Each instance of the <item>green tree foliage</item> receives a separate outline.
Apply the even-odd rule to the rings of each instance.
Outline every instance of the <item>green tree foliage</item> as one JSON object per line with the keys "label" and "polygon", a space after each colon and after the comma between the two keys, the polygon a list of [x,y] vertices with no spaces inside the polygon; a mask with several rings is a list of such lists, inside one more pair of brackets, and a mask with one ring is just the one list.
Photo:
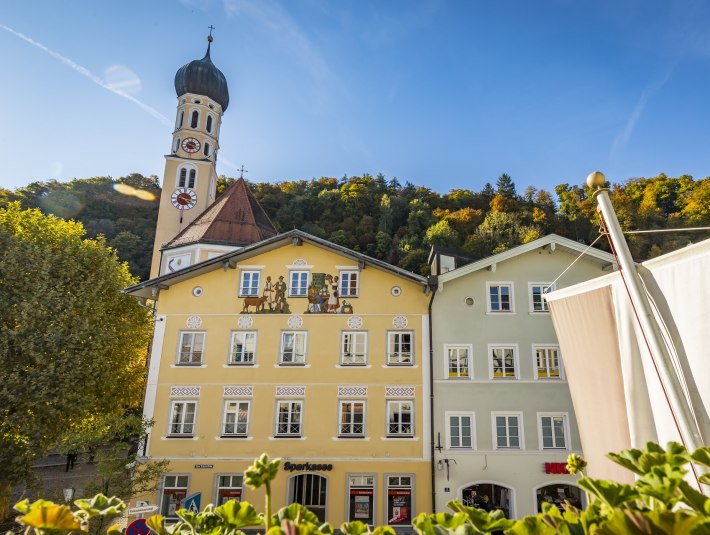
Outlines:
{"label": "green tree foliage", "polygon": [[[599,236],[599,219],[591,191],[584,185],[560,184],[551,192],[530,185],[518,196],[512,177],[504,173],[492,184],[487,182],[481,190],[455,189],[443,194],[406,182],[366,173],[361,176],[323,177],[317,179],[250,184],[250,188],[279,231],[297,228],[385,261],[425,274],[429,271],[426,263],[431,243],[486,256],[552,232],[585,243],[591,243]],[[156,178],[135,174],[115,180],[104,176],[66,183],[36,182],[13,192],[0,191],[0,206],[17,199],[26,207],[32,207],[83,223],[89,237],[103,235],[135,275],[145,279],[149,272],[160,191]],[[674,178],[661,174],[656,177],[631,179],[622,183],[608,184],[622,226],[627,230],[677,228],[710,225],[710,179],[696,180],[686,175]],[[628,235],[634,258],[642,261],[709,236],[709,233]],[[154,201],[120,193],[115,189],[122,183],[155,195]],[[217,181],[218,196],[236,179],[222,176]],[[491,212],[506,215],[490,216]]]}
{"label": "green tree foliage", "polygon": [[97,422],[138,406],[141,402],[146,349],[151,328],[146,311],[132,298],[121,293],[122,289],[136,281],[101,237],[94,240],[85,239],[85,231],[81,224],[43,215],[38,209],[22,210],[19,203],[12,203],[0,211],[0,495],[7,496],[10,486],[24,478],[32,461],[60,443],[74,428],[89,420]]}

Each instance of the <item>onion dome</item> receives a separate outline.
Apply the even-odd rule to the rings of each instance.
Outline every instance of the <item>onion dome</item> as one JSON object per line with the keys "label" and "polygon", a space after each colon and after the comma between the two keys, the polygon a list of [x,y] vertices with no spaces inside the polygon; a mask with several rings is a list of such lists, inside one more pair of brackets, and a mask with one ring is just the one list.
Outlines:
{"label": "onion dome", "polygon": [[206,54],[201,60],[194,60],[181,67],[177,72],[175,78],[175,89],[178,97],[186,93],[191,93],[205,96],[210,98],[220,104],[223,111],[226,111],[229,103],[229,96],[227,84],[225,77],[221,71],[212,63],[210,56],[210,48],[212,40],[212,36],[208,36],[208,46]]}

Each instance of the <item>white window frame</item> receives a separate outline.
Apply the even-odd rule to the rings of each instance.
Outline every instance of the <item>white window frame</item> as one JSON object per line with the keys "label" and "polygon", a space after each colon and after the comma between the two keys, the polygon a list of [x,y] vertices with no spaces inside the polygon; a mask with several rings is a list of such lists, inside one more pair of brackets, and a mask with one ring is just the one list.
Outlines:
{"label": "white window frame", "polygon": [[[178,519],[176,512],[179,508],[177,506],[171,515],[164,507],[164,501],[166,497],[165,491],[183,491],[183,500],[188,496],[188,492],[190,480],[190,474],[170,474],[163,474],[161,479],[160,486],[159,513],[165,517],[171,519]],[[185,483],[184,485],[180,485],[180,478],[184,478]],[[172,485],[168,485],[168,481],[174,482]],[[179,502],[181,506],[183,504]]]}
{"label": "white window frame", "polygon": [[[459,411],[445,411],[446,433],[446,439],[447,449],[462,450],[477,450],[476,433],[476,425],[475,412]],[[471,446],[457,445],[452,445],[452,418],[460,418],[462,417],[470,417],[470,437]],[[464,433],[459,433],[459,440],[463,442]],[[459,430],[462,427],[459,419]]]}
{"label": "white window frame", "polygon": [[[547,302],[543,296],[544,294],[554,290],[554,285],[548,282],[529,282],[528,285],[529,310],[531,314],[549,314],[549,311]],[[535,306],[534,291],[537,287],[541,289],[540,297],[542,309],[540,310],[535,310]]]}
{"label": "white window frame", "polygon": [[[414,332],[412,331],[399,330],[395,331],[387,331],[386,362],[386,366],[413,366],[415,361],[415,345]],[[404,356],[405,352],[401,351],[390,351],[390,347],[395,342],[391,341],[399,336],[403,336],[407,334],[410,338],[409,344],[410,344],[409,361]],[[401,339],[399,343],[401,349],[402,342]]]}
{"label": "white window frame", "polygon": [[[368,335],[367,331],[341,331],[341,338],[340,364],[344,366],[362,366],[368,364]],[[350,337],[350,351],[346,353],[346,340]],[[358,345],[362,344],[362,351],[358,352]],[[363,338],[359,342],[357,338]]]}
{"label": "white window frame", "polygon": [[[206,340],[206,331],[179,331],[179,337],[176,358],[176,365],[181,366],[202,366],[205,360]],[[200,335],[202,336],[202,347],[199,353],[195,351],[195,336]],[[189,353],[189,357],[186,361],[183,357],[183,354],[186,353],[183,349],[185,347],[190,347]],[[184,341],[186,337],[192,337],[189,346],[185,345]],[[193,357],[198,354],[199,354],[199,361],[195,362]]]}
{"label": "white window frame", "polygon": [[[339,290],[341,298],[348,297],[358,297],[359,293],[360,273],[358,270],[340,270],[339,273]],[[346,288],[345,281],[347,277],[348,282],[353,275],[356,283],[353,294],[351,291],[350,284],[348,283]]]}
{"label": "white window frame", "polygon": [[[514,285],[512,281],[488,281],[486,284],[486,291],[487,313],[492,314],[515,314]],[[497,286],[498,302],[500,307],[501,303],[501,294],[500,287],[507,287],[509,291],[509,310],[497,309],[493,309],[491,297],[491,289]]]}
{"label": "white window frame", "polygon": [[378,497],[377,494],[377,473],[347,473],[346,476],[348,482],[346,498],[347,508],[347,517],[348,521],[354,521],[359,519],[355,517],[355,513],[351,508],[351,501],[350,499],[352,491],[363,490],[372,492],[370,501],[371,509],[370,514],[373,522],[375,522],[377,510],[376,506]]}
{"label": "white window frame", "polygon": [[[488,351],[487,356],[489,364],[489,378],[496,381],[513,380],[519,379],[520,366],[519,361],[519,349],[517,344],[497,343],[499,344],[488,344]],[[494,350],[512,350],[513,356],[513,375],[506,375],[505,355],[502,356],[503,375],[499,376],[495,376]]]}
{"label": "white window frame", "polygon": [[[410,491],[410,501],[412,505],[412,510],[409,515],[412,520],[417,516],[416,505],[416,485],[415,474],[411,473],[384,473],[384,480],[385,486],[384,490],[385,502],[386,525],[390,526],[401,527],[405,525],[401,524],[390,524],[389,514],[388,516],[389,503],[388,499],[390,489],[401,489]],[[411,523],[406,525],[411,525]]]}
{"label": "white window frame", "polygon": [[[289,280],[288,297],[308,297],[308,291],[310,279],[310,271],[306,270],[289,270]],[[294,282],[294,276],[298,276],[297,285]],[[302,278],[305,274],[305,283],[303,282]]]}
{"label": "white window frame", "polygon": [[[532,348],[534,379],[542,381],[555,381],[564,380],[564,370],[559,345],[551,344],[533,344]],[[543,351],[546,353],[544,358],[545,360],[547,372],[547,376],[540,376],[539,372],[538,351]],[[555,369],[550,364],[551,358],[549,354],[550,351],[557,351],[557,376],[550,375],[551,370]]]}
{"label": "white window frame", "polygon": [[[228,363],[231,365],[243,366],[248,365],[254,365],[255,363],[257,343],[257,331],[232,331],[232,334],[228,359]],[[242,345],[242,360],[240,361],[235,360],[235,348],[237,340],[239,336],[243,336]],[[253,348],[251,352],[244,350],[247,346],[249,337],[252,337],[252,344]],[[251,359],[247,360],[245,356],[251,353]]]}
{"label": "white window frame", "polygon": [[[251,401],[244,399],[224,399],[221,435],[223,437],[247,437],[249,433],[251,416]],[[239,415],[243,409],[242,408],[242,404],[246,404],[246,422],[239,422]],[[234,426],[234,432],[227,432],[227,425],[230,424]],[[242,432],[238,432],[236,428],[240,425],[244,425],[246,429]],[[227,419],[230,414],[234,414],[235,418],[233,422],[228,422]],[[236,404],[235,411],[231,410],[229,406],[231,404]]]}
{"label": "white window frame", "polygon": [[[337,436],[340,438],[366,438],[367,406],[366,400],[362,399],[339,399],[338,422],[338,432]],[[353,410],[355,404],[362,404],[362,421],[359,425],[362,427],[359,433],[356,429],[357,424],[351,419],[357,413]],[[344,409],[345,404],[353,406],[353,409],[350,414],[351,418],[350,422],[344,422],[343,418],[345,414]],[[348,426],[353,430],[349,432],[344,431],[344,426]]]}
{"label": "white window frame", "polygon": [[[245,269],[240,271],[239,287],[238,292],[239,297],[259,297],[261,290],[260,284],[261,284],[261,270]],[[245,282],[248,276],[250,280],[250,284],[246,285]],[[253,284],[253,279],[256,278],[256,285]]]}
{"label": "white window frame", "polygon": [[[281,340],[279,358],[279,365],[306,365],[307,349],[307,331],[289,331],[281,331]],[[286,335],[293,335],[293,353],[288,361],[284,359],[285,355],[284,351],[286,347]],[[303,354],[298,354],[296,351],[296,341],[299,337],[303,338],[302,344],[303,350]]]}
{"label": "white window frame", "polygon": [[[569,417],[568,413],[564,412],[537,412],[537,420],[539,444],[539,449],[542,451],[570,451],[570,440]],[[553,446],[544,446],[543,421],[546,418],[550,418],[552,434]],[[553,420],[558,418],[562,419],[562,430],[563,436],[561,437],[564,442],[564,446],[562,447],[555,445],[559,437],[555,437],[555,428]]]}
{"label": "white window frame", "polygon": [[[168,437],[182,438],[191,438],[195,436],[195,431],[197,420],[198,400],[180,399],[178,400],[171,400],[167,434]],[[186,421],[186,416],[188,413],[187,408],[188,404],[193,406],[191,422]],[[181,413],[180,421],[175,422],[176,410],[178,406],[183,406]],[[179,428],[178,432],[173,431],[173,426],[178,424]],[[188,432],[185,431],[185,426],[191,425],[191,430]]]}
{"label": "white window frame", "polygon": [[[223,502],[220,501],[220,490],[232,490],[239,489],[240,501],[243,501],[244,497],[244,477],[243,473],[236,474],[228,473],[223,473],[221,474],[216,474],[215,479],[215,489],[214,502],[216,507],[217,507],[234,498],[229,497]],[[222,484],[222,478],[229,478],[229,484]],[[238,485],[234,484],[239,481]]]}
{"label": "white window frame", "polygon": [[[388,399],[386,403],[386,436],[392,438],[415,438],[415,404],[414,399]],[[410,417],[409,428],[409,432],[403,432],[401,428],[404,428],[407,424],[402,422],[402,415],[406,414],[403,410],[403,404],[410,404],[411,410],[409,411]],[[398,414],[398,422],[391,422],[390,418],[391,408],[395,410],[391,414]],[[401,429],[392,431],[392,425],[399,427]]]}
{"label": "white window frame", "polygon": [[[291,399],[276,399],[276,410],[274,436],[278,438],[285,437],[299,438],[303,436],[303,400]],[[280,410],[282,404],[289,404],[288,410],[286,413],[288,416],[287,421],[282,424],[280,420],[281,411]],[[293,410],[295,406],[299,406],[298,414],[299,416],[297,424],[294,422],[293,415],[297,412]],[[278,432],[281,425],[287,425],[287,431],[283,432]],[[291,432],[291,426],[298,425],[298,432]]]}
{"label": "white window frame", "polygon": [[[494,450],[509,451],[522,451],[525,449],[523,419],[523,413],[519,411],[507,411],[505,412],[492,412],[491,415],[493,447]],[[511,445],[501,446],[498,445],[497,424],[496,417],[502,417],[506,418],[506,441],[509,445],[511,441],[510,427],[508,418],[512,417],[517,417],[518,438],[519,446],[509,446]]]}
{"label": "white window frame", "polygon": [[[444,347],[445,379],[460,380],[473,379],[474,376],[472,368],[472,344],[445,344]],[[466,375],[461,375],[460,372],[461,368],[460,359],[460,354],[457,358],[457,366],[458,374],[451,375],[450,354],[451,350],[467,350],[467,370]]]}

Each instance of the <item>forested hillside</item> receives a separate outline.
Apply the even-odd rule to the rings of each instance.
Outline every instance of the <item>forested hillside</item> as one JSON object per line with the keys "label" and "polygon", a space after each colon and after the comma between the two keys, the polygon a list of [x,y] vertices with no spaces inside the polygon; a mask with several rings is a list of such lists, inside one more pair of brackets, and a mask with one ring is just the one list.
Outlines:
{"label": "forested hillside", "polygon": [[[362,176],[251,184],[252,190],[280,232],[296,228],[416,272],[426,273],[428,252],[432,245],[461,250],[471,256],[480,257],[499,252],[552,232],[590,244],[598,235],[596,205],[585,185],[559,184],[553,192],[529,186],[519,193],[511,177],[505,174],[479,191],[459,189],[442,194],[424,187],[366,174]],[[122,178],[98,177],[68,182],[36,182],[14,191],[0,190],[0,206],[17,199],[25,207],[37,207],[46,212],[83,222],[89,236],[103,234],[134,273],[144,279],[148,276],[160,191],[158,178],[135,174]],[[624,230],[642,230],[710,225],[710,178],[695,181],[690,175],[671,178],[662,174],[656,177],[631,179],[621,184],[611,184],[612,200]],[[710,231],[629,235],[628,239],[635,259],[643,260],[709,237]],[[234,179],[221,177],[218,192],[223,191]]]}

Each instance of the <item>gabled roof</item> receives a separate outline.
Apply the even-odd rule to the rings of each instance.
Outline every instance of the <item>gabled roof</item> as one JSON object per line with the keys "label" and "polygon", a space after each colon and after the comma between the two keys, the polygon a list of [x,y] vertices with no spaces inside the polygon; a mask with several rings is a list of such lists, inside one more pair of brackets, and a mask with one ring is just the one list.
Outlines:
{"label": "gabled roof", "polygon": [[327,249],[351,259],[364,267],[368,265],[380,269],[422,285],[424,290],[427,286],[429,279],[398,267],[311,235],[300,230],[294,229],[259,242],[171,273],[165,274],[129,287],[122,291],[127,294],[146,298],[154,298],[153,290],[168,289],[170,286],[209,272],[220,269],[236,269],[239,263],[247,260],[253,257],[278,248],[290,243],[309,243]]}
{"label": "gabled roof", "polygon": [[277,231],[271,221],[249,189],[244,179],[240,178],[235,181],[224,193],[190,224],[162,248],[167,249],[200,242],[240,246],[256,243],[276,235]]}
{"label": "gabled roof", "polygon": [[586,251],[585,257],[598,263],[604,268],[612,269],[615,263],[612,255],[593,247],[589,248],[584,244],[554,234],[550,234],[536,240],[474,262],[448,272],[438,276],[438,282],[441,284],[482,269],[486,269],[492,265],[503,262],[525,253],[541,248],[558,248],[572,254],[579,255]]}

